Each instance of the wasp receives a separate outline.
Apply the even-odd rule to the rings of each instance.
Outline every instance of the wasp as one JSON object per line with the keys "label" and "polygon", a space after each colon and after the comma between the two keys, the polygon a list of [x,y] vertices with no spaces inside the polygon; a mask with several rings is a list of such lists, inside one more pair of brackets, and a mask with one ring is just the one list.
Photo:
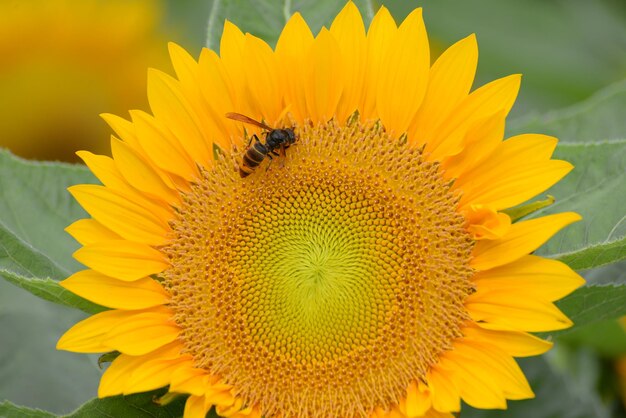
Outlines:
{"label": "wasp", "polygon": [[[265,130],[265,142],[263,143],[256,134],[251,137],[249,141],[239,169],[239,173],[242,178],[251,174],[263,161],[266,157],[272,160],[272,155],[277,156],[286,156],[285,150],[297,140],[294,131],[290,128],[276,129],[242,114],[230,112],[226,114],[227,118],[257,126]],[[275,151],[280,149],[280,154]],[[254,144],[251,143],[254,139]]]}

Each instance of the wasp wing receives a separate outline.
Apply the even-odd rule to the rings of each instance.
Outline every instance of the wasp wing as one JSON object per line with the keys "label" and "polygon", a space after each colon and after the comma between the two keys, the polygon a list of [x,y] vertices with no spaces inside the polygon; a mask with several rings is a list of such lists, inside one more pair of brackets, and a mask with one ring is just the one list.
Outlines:
{"label": "wasp wing", "polygon": [[249,117],[242,114],[233,112],[228,112],[225,116],[230,119],[253,125],[269,131],[273,130],[272,129],[272,128],[265,124],[261,122],[255,120]]}

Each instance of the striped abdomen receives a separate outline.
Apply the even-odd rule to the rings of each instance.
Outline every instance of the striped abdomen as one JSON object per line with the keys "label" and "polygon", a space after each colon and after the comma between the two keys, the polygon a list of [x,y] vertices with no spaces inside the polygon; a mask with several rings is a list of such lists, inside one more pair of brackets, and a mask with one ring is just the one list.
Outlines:
{"label": "striped abdomen", "polygon": [[256,142],[251,146],[249,147],[243,157],[242,162],[239,168],[239,172],[241,177],[245,177],[252,173],[257,166],[265,159],[269,151],[265,145],[260,142]]}

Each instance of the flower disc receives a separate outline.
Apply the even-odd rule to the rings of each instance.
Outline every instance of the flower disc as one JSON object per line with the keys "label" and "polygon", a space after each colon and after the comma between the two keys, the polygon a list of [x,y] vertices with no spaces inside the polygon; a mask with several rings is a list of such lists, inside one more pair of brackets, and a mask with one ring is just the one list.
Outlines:
{"label": "flower disc", "polygon": [[172,225],[175,237],[165,250],[173,267],[163,272],[164,283],[173,296],[172,305],[186,349],[201,367],[236,386],[240,394],[271,416],[280,411],[284,417],[327,416],[333,410],[340,416],[364,416],[377,405],[388,406],[399,401],[412,379],[423,378],[442,351],[450,349],[453,339],[459,337],[462,323],[468,316],[463,303],[472,290],[470,261],[473,242],[457,209],[458,198],[440,172],[438,164],[424,161],[420,151],[388,136],[377,123],[369,128],[356,123],[345,128],[333,123],[297,127],[298,143],[287,150],[288,160],[259,168],[251,177],[240,178],[231,160],[222,160],[218,169],[204,172],[201,180],[193,185]]}

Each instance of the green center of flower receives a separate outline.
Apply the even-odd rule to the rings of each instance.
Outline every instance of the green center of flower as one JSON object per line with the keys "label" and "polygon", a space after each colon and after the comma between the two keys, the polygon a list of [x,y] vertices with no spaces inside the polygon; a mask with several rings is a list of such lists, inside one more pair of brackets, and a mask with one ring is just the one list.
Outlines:
{"label": "green center of flower", "polygon": [[424,161],[420,152],[388,136],[378,125],[364,126],[358,123],[343,127],[331,122],[322,125],[297,127],[298,143],[287,150],[287,158],[261,164],[250,177],[240,178],[235,167],[240,157],[221,161],[192,188],[172,225],[176,236],[165,249],[173,266],[163,274],[186,351],[192,355],[197,366],[225,379],[250,404],[259,406],[264,416],[301,417],[368,416],[375,406],[387,407],[403,397],[411,380],[423,378],[440,353],[450,348],[467,316],[463,301],[472,292],[470,260],[473,243],[456,208],[458,200],[440,174],[438,164]]}

